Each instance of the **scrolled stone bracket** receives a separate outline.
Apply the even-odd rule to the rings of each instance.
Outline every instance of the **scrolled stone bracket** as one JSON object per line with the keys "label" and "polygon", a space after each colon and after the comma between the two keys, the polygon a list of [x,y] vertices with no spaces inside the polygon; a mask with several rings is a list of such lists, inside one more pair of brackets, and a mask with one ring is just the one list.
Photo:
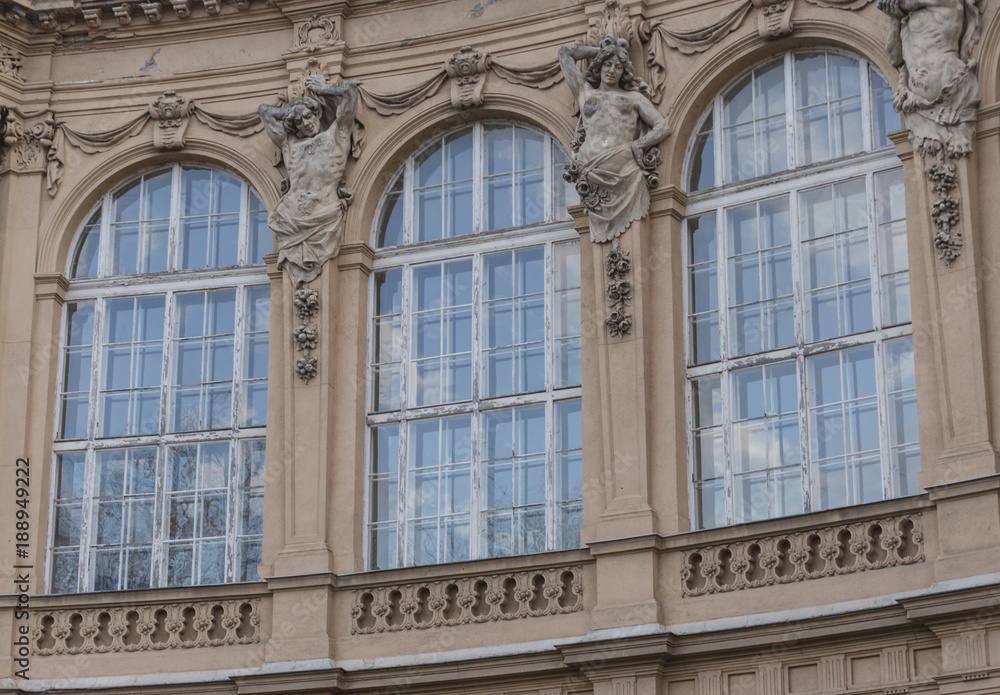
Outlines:
{"label": "scrolled stone bracket", "polygon": [[582,566],[562,567],[366,588],[355,591],[351,619],[351,634],[371,634],[567,614],[583,610]]}
{"label": "scrolled stone bracket", "polygon": [[318,326],[312,319],[318,315],[319,309],[319,295],[316,289],[296,289],[293,302],[296,313],[301,322],[293,330],[292,336],[296,351],[305,353],[296,360],[295,369],[296,374],[307,384],[317,376],[317,358],[310,353],[317,349],[318,337]]}
{"label": "scrolled stone bracket", "polygon": [[241,599],[144,605],[108,606],[78,609],[33,610],[34,623],[31,635],[32,652],[38,656],[150,651],[170,649],[254,644],[260,642],[260,597]]}
{"label": "scrolled stone bracket", "polygon": [[605,268],[608,279],[606,287],[606,297],[611,308],[611,312],[604,322],[611,336],[617,338],[623,338],[631,332],[632,324],[632,316],[626,309],[631,305],[632,293],[632,286],[629,277],[631,270],[630,251],[619,248],[617,238],[612,243],[612,248],[605,257]]}
{"label": "scrolled stone bracket", "polygon": [[914,513],[761,538],[699,548],[687,552],[681,574],[682,593],[685,597],[728,592],[919,563],[925,560],[921,513]]}

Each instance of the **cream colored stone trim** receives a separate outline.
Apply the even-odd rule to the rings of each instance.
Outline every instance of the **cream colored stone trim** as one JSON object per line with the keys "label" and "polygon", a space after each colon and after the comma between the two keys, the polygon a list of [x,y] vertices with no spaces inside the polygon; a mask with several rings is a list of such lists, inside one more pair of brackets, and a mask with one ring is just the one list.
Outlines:
{"label": "cream colored stone trim", "polygon": [[33,611],[32,650],[36,655],[86,654],[254,644],[260,641],[260,597],[244,599],[225,599],[213,601],[192,601],[161,604]]}
{"label": "cream colored stone trim", "polygon": [[429,582],[382,586],[354,591],[351,634],[366,634],[459,625],[570,613],[583,609],[582,566],[574,566],[440,580]]}
{"label": "cream colored stone trim", "polygon": [[730,544],[702,547],[688,552],[681,573],[683,596],[698,596],[766,586],[918,563],[925,559],[921,513],[915,513],[735,542]]}

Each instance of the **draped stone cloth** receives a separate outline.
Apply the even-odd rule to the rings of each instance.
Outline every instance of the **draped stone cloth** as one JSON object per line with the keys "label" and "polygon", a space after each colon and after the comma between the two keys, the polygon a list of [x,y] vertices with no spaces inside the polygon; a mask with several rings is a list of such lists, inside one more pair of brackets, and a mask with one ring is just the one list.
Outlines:
{"label": "draped stone cloth", "polygon": [[309,211],[307,215],[297,214],[292,204],[292,196],[285,194],[268,217],[268,223],[278,241],[278,268],[284,268],[296,288],[317,278],[325,261],[338,255],[343,233],[345,212],[343,202],[338,198],[334,198],[329,205]]}
{"label": "draped stone cloth", "polygon": [[578,156],[574,163],[579,168],[576,187],[589,213],[591,240],[600,243],[613,240],[625,232],[632,222],[646,216],[650,203],[648,188],[642,170],[637,164],[629,143],[608,150],[583,163]]}

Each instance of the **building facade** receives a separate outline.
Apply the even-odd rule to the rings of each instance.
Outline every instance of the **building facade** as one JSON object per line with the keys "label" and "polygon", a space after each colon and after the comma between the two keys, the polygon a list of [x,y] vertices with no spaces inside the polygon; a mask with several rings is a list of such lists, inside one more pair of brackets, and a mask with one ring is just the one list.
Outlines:
{"label": "building facade", "polygon": [[361,692],[646,695],[796,695],[800,693],[1000,693],[1000,567],[999,376],[989,356],[1000,328],[999,244],[988,221],[1000,212],[1000,17],[988,0],[709,0],[705,1],[241,0],[0,0],[0,475],[0,671],[0,692],[303,693]]}

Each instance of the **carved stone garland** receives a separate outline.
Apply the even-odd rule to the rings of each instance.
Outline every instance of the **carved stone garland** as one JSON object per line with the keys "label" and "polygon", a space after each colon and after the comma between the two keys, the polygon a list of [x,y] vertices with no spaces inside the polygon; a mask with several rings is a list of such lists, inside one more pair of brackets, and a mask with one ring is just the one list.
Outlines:
{"label": "carved stone garland", "polygon": [[617,238],[612,244],[612,248],[605,257],[605,268],[608,279],[606,289],[607,302],[612,308],[611,314],[605,319],[605,324],[612,337],[621,338],[629,334],[632,326],[632,317],[625,308],[631,306],[632,289],[629,277],[631,269],[630,251],[619,248]]}
{"label": "carved stone garland", "polygon": [[302,322],[293,329],[293,340],[296,350],[305,353],[296,360],[295,371],[306,385],[317,376],[317,358],[310,353],[317,349],[318,333],[318,327],[316,323],[310,320],[316,317],[319,311],[319,295],[317,289],[296,289],[294,297],[294,307],[297,315]]}

